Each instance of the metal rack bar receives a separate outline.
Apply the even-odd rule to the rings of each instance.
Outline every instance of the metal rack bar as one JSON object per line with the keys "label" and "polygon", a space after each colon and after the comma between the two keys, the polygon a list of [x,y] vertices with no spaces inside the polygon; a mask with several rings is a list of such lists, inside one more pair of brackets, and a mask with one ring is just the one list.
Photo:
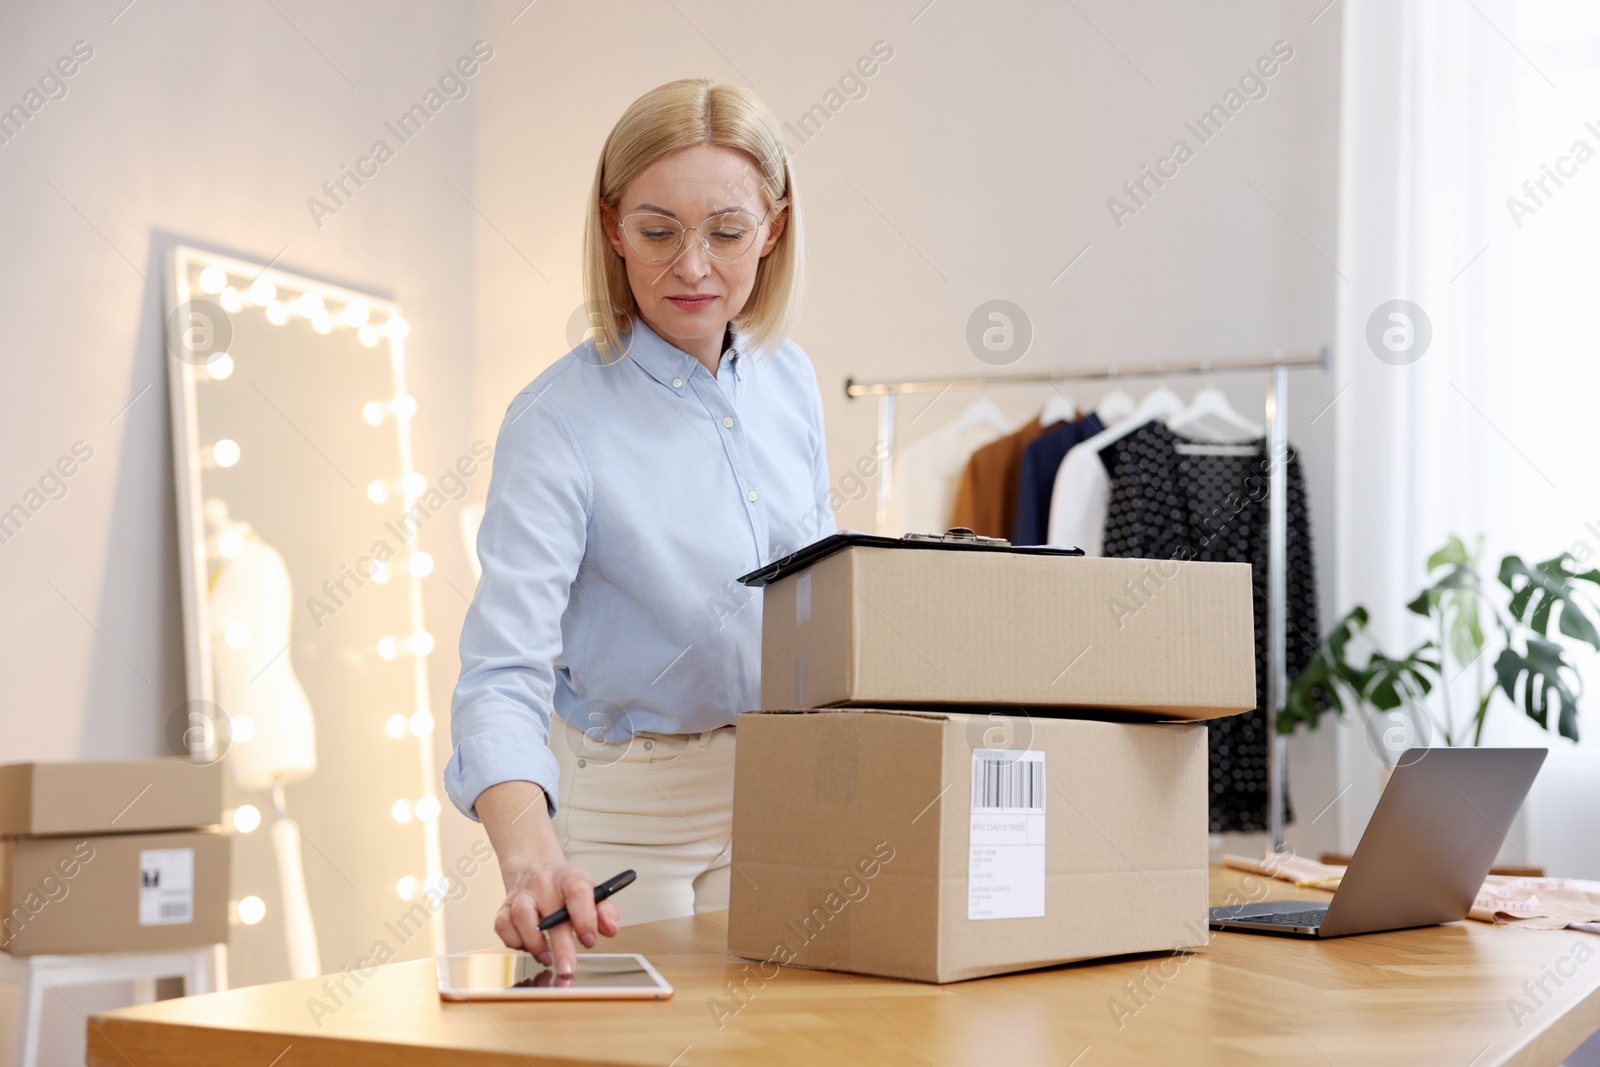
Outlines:
{"label": "metal rack bar", "polygon": [[1266,733],[1269,796],[1268,827],[1273,854],[1281,852],[1283,844],[1283,765],[1286,745],[1276,732],[1276,718],[1286,704],[1288,680],[1286,654],[1287,606],[1287,368],[1279,364],[1272,371],[1272,389],[1268,396],[1269,410],[1269,660]]}
{"label": "metal rack bar", "polygon": [[1283,352],[1178,363],[1125,367],[1117,365],[1026,374],[1001,374],[894,381],[861,382],[849,377],[844,384],[847,398],[875,396],[879,399],[878,430],[881,462],[877,489],[875,527],[878,533],[885,532],[893,482],[892,466],[895,452],[895,400],[899,394],[987,388],[991,386],[1029,385],[1202,374],[1272,371],[1272,382],[1267,397],[1269,460],[1269,647],[1267,743],[1269,789],[1268,828],[1274,854],[1283,848],[1283,741],[1276,736],[1275,722],[1287,699],[1286,627],[1287,623],[1287,369],[1313,367],[1325,370],[1330,366],[1330,349],[1325,346],[1314,352]]}
{"label": "metal rack bar", "polygon": [[1129,366],[1110,364],[1095,368],[1073,369],[1027,374],[999,374],[949,378],[920,379],[894,382],[864,382],[846,378],[845,393],[850,398],[871,395],[891,395],[904,393],[983,388],[995,385],[1027,385],[1074,381],[1114,380],[1125,378],[1166,377],[1187,374],[1225,373],[1268,370],[1278,366],[1295,368],[1315,366],[1325,370],[1329,368],[1330,350],[1325,346],[1316,351],[1293,353],[1282,352],[1179,363]]}

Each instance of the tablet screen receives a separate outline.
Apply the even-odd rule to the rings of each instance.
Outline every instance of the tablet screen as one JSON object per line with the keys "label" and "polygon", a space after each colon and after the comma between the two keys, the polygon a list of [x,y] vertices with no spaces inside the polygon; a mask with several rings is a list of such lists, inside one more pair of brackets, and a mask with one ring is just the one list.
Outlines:
{"label": "tablet screen", "polygon": [[586,997],[662,997],[671,995],[671,988],[642,956],[634,954],[579,953],[574,975],[563,979],[525,952],[495,951],[441,956],[438,961],[440,992],[449,999],[532,999],[544,996]]}

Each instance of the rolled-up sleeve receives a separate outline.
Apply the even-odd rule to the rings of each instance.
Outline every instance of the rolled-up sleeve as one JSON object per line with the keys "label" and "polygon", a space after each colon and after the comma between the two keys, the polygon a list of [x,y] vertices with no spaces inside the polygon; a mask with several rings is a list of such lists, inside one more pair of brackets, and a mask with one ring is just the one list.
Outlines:
{"label": "rolled-up sleeve", "polygon": [[561,653],[561,621],[584,554],[594,485],[574,433],[562,412],[540,394],[525,392],[512,401],[500,432],[477,549],[483,576],[463,624],[460,642],[461,673],[451,701],[452,754],[443,773],[446,793],[458,809],[475,820],[475,801],[484,790],[503,781],[528,780],[543,788],[552,814],[558,797],[558,764],[549,747],[555,664]]}

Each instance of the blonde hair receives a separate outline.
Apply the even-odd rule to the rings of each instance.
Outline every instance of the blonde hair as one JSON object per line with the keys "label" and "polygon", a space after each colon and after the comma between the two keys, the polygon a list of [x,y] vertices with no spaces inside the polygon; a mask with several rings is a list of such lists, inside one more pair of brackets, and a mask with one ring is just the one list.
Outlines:
{"label": "blonde hair", "polygon": [[771,206],[768,222],[787,208],[787,224],[774,249],[758,263],[753,289],[733,324],[755,351],[777,346],[788,336],[797,314],[803,281],[802,242],[798,198],[786,148],[775,120],[760,99],[744,87],[702,79],[685,79],[664,84],[640,96],[621,116],[605,142],[595,174],[584,235],[583,285],[589,320],[603,359],[626,351],[620,338],[631,329],[638,310],[623,258],[613,249],[602,223],[602,206],[616,211],[625,187],[646,168],[667,154],[703,143],[740,151],[756,164],[760,189]]}

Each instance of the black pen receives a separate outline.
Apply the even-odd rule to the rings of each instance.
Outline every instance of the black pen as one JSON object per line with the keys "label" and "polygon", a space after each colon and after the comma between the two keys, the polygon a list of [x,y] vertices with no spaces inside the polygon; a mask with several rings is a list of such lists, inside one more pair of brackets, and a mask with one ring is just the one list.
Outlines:
{"label": "black pen", "polygon": [[[596,886],[594,890],[594,902],[598,904],[632,883],[636,877],[636,871],[629,869]],[[538,931],[547,931],[558,925],[570,921],[570,915],[567,907],[562,907],[538,923]]]}

